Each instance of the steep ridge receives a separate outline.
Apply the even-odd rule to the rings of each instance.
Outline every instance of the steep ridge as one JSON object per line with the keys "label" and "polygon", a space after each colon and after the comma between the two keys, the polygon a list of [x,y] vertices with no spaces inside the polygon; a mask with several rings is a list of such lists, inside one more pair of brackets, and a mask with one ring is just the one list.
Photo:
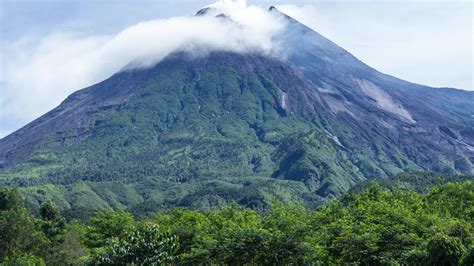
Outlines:
{"label": "steep ridge", "polygon": [[[413,154],[409,158],[425,169],[436,171],[445,170],[446,155],[453,164],[452,170],[464,173],[472,173],[473,151],[474,93],[470,92],[446,88],[436,89],[404,81],[381,73],[363,63],[346,51],[321,35],[272,7],[270,11],[289,20],[286,30],[277,37],[286,49],[283,51],[288,61],[297,66],[306,78],[314,84],[331,113],[340,119],[342,123],[351,127],[350,131],[359,136],[364,136],[367,129],[366,122],[378,126],[377,134],[392,138],[398,147],[404,148],[404,153]],[[417,158],[416,154],[425,154],[424,159]]]}
{"label": "steep ridge", "polygon": [[314,31],[271,7],[269,12],[287,19],[286,30],[274,38],[280,45],[279,57],[253,53],[211,52],[204,56],[194,56],[178,51],[171,54],[152,68],[123,70],[102,82],[72,94],[61,105],[14,133],[0,140],[0,185],[24,187],[30,205],[34,207],[45,197],[51,197],[64,209],[132,208],[145,211],[176,206],[210,208],[233,201],[254,208],[264,208],[272,200],[300,201],[310,207],[329,197],[340,194],[362,180],[396,175],[401,172],[426,171],[472,174],[474,159],[474,93],[451,89],[436,89],[409,83],[381,73],[369,67],[346,51]]}

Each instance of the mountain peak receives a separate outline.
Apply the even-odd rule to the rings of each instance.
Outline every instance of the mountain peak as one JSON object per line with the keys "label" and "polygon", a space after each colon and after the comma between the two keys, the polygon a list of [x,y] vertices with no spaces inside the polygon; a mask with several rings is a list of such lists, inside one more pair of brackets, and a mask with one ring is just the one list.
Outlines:
{"label": "mountain peak", "polygon": [[276,8],[276,7],[272,5],[272,6],[269,7],[268,11],[271,12],[276,12],[283,13],[281,11]]}
{"label": "mountain peak", "polygon": [[247,6],[246,0],[220,0],[216,2],[205,7],[212,8],[220,9],[237,8],[246,8]]}
{"label": "mountain peak", "polygon": [[268,10],[268,12],[279,15],[279,16],[283,16],[285,18],[289,21],[294,23],[298,23],[302,25],[304,24],[302,24],[295,19],[281,11],[279,9],[272,5]]}
{"label": "mountain peak", "polygon": [[221,14],[224,14],[230,10],[243,9],[247,8],[247,5],[245,0],[220,0],[212,4],[206,6],[199,10],[195,15],[198,16],[206,16],[210,15],[213,16],[217,16]]}
{"label": "mountain peak", "polygon": [[[246,6],[245,1],[220,1],[197,12],[196,16],[235,20],[238,25],[227,23],[225,29],[242,29],[220,35],[224,43],[229,42],[231,35],[257,37],[250,44],[273,40],[266,54],[257,49],[233,50],[219,49],[200,51],[200,45],[174,51],[152,67],[124,70],[102,82],[72,94],[58,107],[14,133],[0,140],[0,186],[26,186],[31,193],[41,192],[45,183],[56,186],[69,205],[79,204],[74,186],[87,187],[107,207],[135,207],[151,198],[158,200],[154,206],[206,206],[235,201],[245,205],[277,198],[283,193],[308,204],[343,193],[356,183],[367,178],[388,177],[401,172],[425,171],[473,174],[474,168],[474,92],[440,90],[413,84],[385,75],[366,65],[341,47],[273,6],[266,10]],[[123,198],[124,191],[130,191],[130,198],[124,198],[125,203],[109,203],[111,198]],[[91,202],[90,208],[97,208],[96,202]],[[103,194],[105,182],[110,185]]]}

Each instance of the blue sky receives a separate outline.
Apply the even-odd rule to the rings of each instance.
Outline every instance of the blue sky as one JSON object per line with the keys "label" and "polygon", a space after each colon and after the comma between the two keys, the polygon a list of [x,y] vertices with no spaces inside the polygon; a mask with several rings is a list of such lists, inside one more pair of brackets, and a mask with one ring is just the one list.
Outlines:
{"label": "blue sky", "polygon": [[[1,46],[0,61],[0,138],[10,133],[55,107],[69,94],[94,81],[99,81],[103,76],[87,68],[81,69],[89,65],[74,65],[74,57],[82,57],[81,51],[88,51],[130,26],[145,21],[192,15],[198,10],[215,1],[127,0],[27,0],[2,0],[0,6],[0,42]],[[473,5],[471,1],[266,1],[247,1],[249,5],[256,5],[267,8],[273,4],[335,42],[363,61],[383,72],[414,82],[437,87],[454,87],[473,90]],[[68,64],[77,71],[85,72],[88,76],[72,76],[56,70],[67,69]],[[59,56],[47,49],[58,49],[62,52]],[[33,63],[29,63],[30,56]]]}

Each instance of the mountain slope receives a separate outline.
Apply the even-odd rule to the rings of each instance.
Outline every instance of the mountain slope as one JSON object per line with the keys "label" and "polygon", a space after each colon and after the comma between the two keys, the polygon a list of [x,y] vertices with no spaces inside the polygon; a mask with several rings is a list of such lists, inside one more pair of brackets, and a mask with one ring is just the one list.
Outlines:
{"label": "mountain slope", "polygon": [[[298,67],[305,77],[314,84],[330,112],[341,120],[340,122],[348,125],[353,135],[364,136],[367,129],[367,121],[377,134],[393,140],[398,147],[404,148],[403,153],[412,154],[411,159],[425,169],[437,171],[447,170],[445,156],[449,157],[448,161],[454,161],[454,166],[448,171],[472,173],[472,164],[474,157],[473,133],[474,123],[474,93],[470,92],[446,88],[436,89],[407,82],[381,73],[363,63],[343,49],[309,28],[281,13],[272,7],[270,11],[287,18],[289,23],[285,31],[279,37],[289,62]],[[424,154],[423,158],[417,158],[416,154]],[[370,136],[368,146],[373,141]]]}
{"label": "mountain slope", "polygon": [[[472,174],[474,159],[474,93],[450,89],[435,89],[410,83],[379,73],[327,39],[289,17],[285,17],[288,25],[283,33],[275,37],[284,49],[282,58],[252,53],[213,52],[197,57],[178,51],[171,54],[152,68],[121,71],[103,82],[72,94],[60,106],[0,141],[0,185],[24,187],[29,203],[33,207],[46,197],[51,197],[64,209],[132,208],[140,213],[172,206],[186,206],[198,208],[210,208],[232,201],[257,209],[266,207],[271,200],[296,201],[312,206],[331,196],[339,195],[357,183],[368,178],[392,176],[400,172],[429,171]],[[271,7],[274,16],[286,16]]]}

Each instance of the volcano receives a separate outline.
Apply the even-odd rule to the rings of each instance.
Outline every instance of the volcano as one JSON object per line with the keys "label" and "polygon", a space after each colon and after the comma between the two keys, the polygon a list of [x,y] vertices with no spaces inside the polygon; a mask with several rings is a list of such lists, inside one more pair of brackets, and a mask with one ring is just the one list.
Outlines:
{"label": "volcano", "polygon": [[[285,28],[272,38],[282,49],[277,55],[255,52],[214,51],[196,56],[188,51],[176,50],[150,68],[126,68],[100,83],[73,93],[56,108],[8,136],[0,140],[0,186],[22,187],[30,206],[35,207],[46,198],[52,198],[62,210],[76,209],[92,210],[115,208],[149,211],[178,206],[206,209],[233,202],[256,209],[263,209],[273,201],[298,201],[308,206],[315,206],[329,198],[340,195],[361,181],[376,178],[389,178],[403,172],[422,171],[474,175],[474,93],[451,88],[433,88],[404,81],[382,73],[368,66],[339,46],[272,6],[267,12],[285,22]],[[217,20],[237,23],[227,14],[207,8],[197,12],[198,16],[213,16]]]}

